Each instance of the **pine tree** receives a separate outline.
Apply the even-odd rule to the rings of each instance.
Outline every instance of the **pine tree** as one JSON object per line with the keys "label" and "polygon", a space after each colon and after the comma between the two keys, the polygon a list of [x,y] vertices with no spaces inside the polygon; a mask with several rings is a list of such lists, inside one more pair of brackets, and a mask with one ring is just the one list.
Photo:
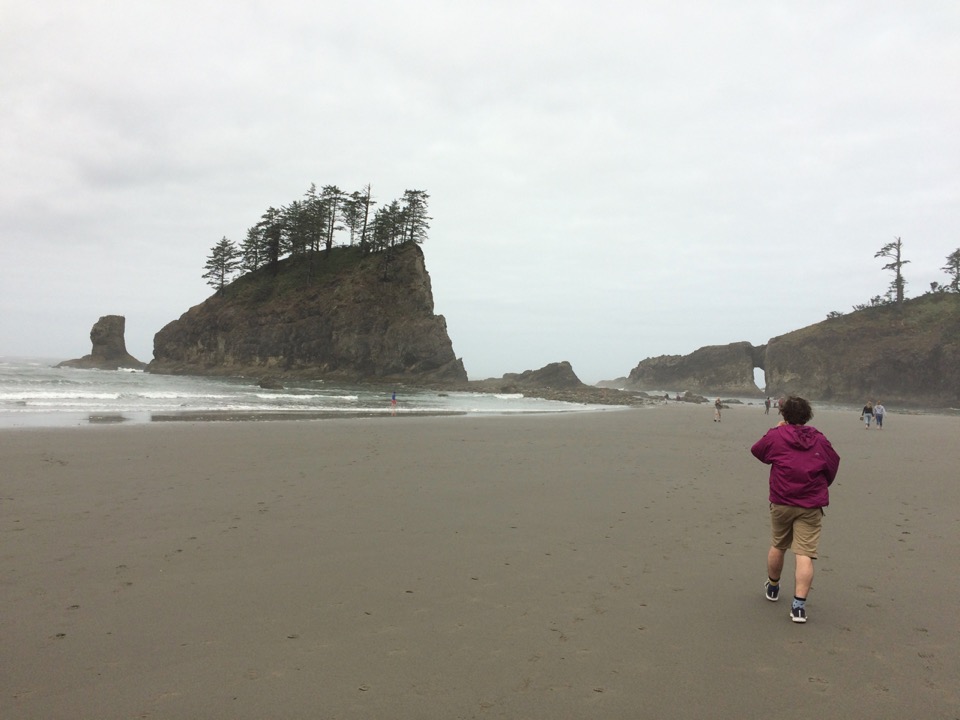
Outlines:
{"label": "pine tree", "polygon": [[314,252],[319,251],[321,243],[324,237],[327,224],[326,217],[326,205],[323,199],[317,192],[316,185],[313,182],[304,197],[305,212],[307,227],[307,240],[309,249]]}
{"label": "pine tree", "polygon": [[263,234],[261,230],[257,225],[248,229],[246,237],[242,243],[240,248],[241,254],[241,260],[240,269],[246,272],[253,272],[263,265],[265,261],[266,253]]}
{"label": "pine tree", "polygon": [[363,197],[360,192],[355,191],[342,201],[341,217],[346,228],[349,232],[349,245],[353,246],[360,235],[365,221],[366,210]]}
{"label": "pine tree", "polygon": [[361,252],[368,252],[371,246],[370,229],[370,208],[377,203],[373,199],[371,185],[367,184],[358,195],[357,202],[363,204],[363,217],[362,226],[360,230],[360,239],[359,243]]}
{"label": "pine tree", "polygon": [[337,186],[333,185],[323,186],[321,193],[321,198],[325,206],[325,214],[326,226],[324,229],[324,243],[326,252],[328,253],[332,250],[334,232],[343,228],[336,223],[340,217],[340,204],[343,198],[344,194]]}
{"label": "pine tree", "polygon": [[960,248],[959,248],[946,257],[946,265],[940,268],[950,276],[950,281],[948,285],[952,292],[960,292]]}
{"label": "pine tree", "polygon": [[282,209],[283,223],[283,250],[291,255],[304,255],[309,249],[311,226],[308,209],[306,203],[299,200],[295,200]]}
{"label": "pine tree", "polygon": [[426,238],[431,218],[427,215],[427,206],[429,195],[423,190],[405,190],[404,195],[404,219],[406,225],[404,231],[404,241],[422,244]]}
{"label": "pine tree", "polygon": [[224,236],[212,249],[204,267],[206,271],[201,277],[207,279],[207,283],[218,290],[222,290],[232,276],[239,268],[241,254],[234,243]]}
{"label": "pine tree", "polygon": [[894,271],[895,276],[890,285],[889,294],[893,295],[897,304],[902,304],[904,299],[904,292],[906,281],[902,274],[902,266],[910,262],[909,260],[902,260],[902,242],[900,237],[896,237],[894,241],[885,245],[875,254],[874,258],[883,257],[890,258],[891,262],[885,265],[882,269]]}
{"label": "pine tree", "polygon": [[282,212],[271,206],[261,217],[258,227],[262,232],[266,254],[265,261],[266,265],[276,270],[280,258],[284,228]]}

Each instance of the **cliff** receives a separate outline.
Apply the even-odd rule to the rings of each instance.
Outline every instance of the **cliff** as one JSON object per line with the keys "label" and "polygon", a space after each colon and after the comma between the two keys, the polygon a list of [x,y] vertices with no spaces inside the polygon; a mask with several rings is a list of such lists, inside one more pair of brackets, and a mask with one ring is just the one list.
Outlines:
{"label": "cliff", "polygon": [[861,404],[869,399],[880,400],[887,405],[946,407],[960,407],[960,294],[937,293],[906,300],[902,306],[888,305],[873,307],[832,319],[771,339],[766,346],[764,361],[767,386],[772,394],[796,393],[815,399]]}
{"label": "cliff", "polygon": [[263,268],[238,279],[160,330],[154,337],[154,359],[147,368],[149,372],[179,374],[253,375],[266,373],[283,377],[340,379],[346,381],[401,380],[437,383],[467,381],[462,362],[455,357],[444,318],[435,314],[431,285],[420,246],[408,243],[388,251],[364,256],[354,247],[335,248],[329,253],[308,258],[287,258],[273,271]]}
{"label": "cliff", "polygon": [[122,368],[142,369],[146,367],[146,363],[141,362],[128,353],[125,346],[125,316],[109,315],[100,318],[93,326],[90,333],[90,338],[92,345],[91,353],[78,359],[67,360],[60,363],[55,367],[69,367],[87,369],[115,370]]}
{"label": "cliff", "polygon": [[773,338],[760,347],[744,342],[702,348],[686,356],[664,356],[643,360],[629,375],[626,386],[635,389],[692,390],[709,394],[758,395],[753,383],[753,368],[764,369],[767,395],[794,393],[816,400],[861,404],[868,399],[881,400],[888,405],[940,407],[960,407],[960,294],[936,293],[907,300],[900,306],[891,304],[869,308],[831,319]]}
{"label": "cliff", "polygon": [[630,372],[626,380],[626,387],[649,390],[681,390],[702,393],[761,397],[761,391],[754,382],[754,367],[763,366],[762,356],[763,348],[754,348],[749,342],[738,342],[727,345],[703,347],[688,355],[665,355],[644,360]]}

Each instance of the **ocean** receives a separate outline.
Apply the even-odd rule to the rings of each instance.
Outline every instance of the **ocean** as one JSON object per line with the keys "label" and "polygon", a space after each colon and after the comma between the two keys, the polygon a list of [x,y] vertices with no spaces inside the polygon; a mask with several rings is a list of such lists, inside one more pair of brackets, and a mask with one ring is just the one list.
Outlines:
{"label": "ocean", "polygon": [[[397,385],[346,386],[317,381],[289,381],[282,390],[268,390],[258,387],[257,379],[159,375],[132,370],[104,371],[54,367],[57,359],[0,357],[0,428],[27,427],[59,427],[102,424],[205,420],[329,419],[364,416],[419,415],[496,415],[522,413],[555,413],[614,410],[618,407],[552,401],[512,394],[428,391]],[[398,399],[395,407],[391,401],[394,391]]]}

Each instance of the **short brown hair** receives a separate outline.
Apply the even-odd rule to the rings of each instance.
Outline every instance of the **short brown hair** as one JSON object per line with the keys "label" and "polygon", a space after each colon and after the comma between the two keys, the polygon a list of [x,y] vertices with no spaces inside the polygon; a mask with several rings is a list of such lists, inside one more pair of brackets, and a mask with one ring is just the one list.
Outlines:
{"label": "short brown hair", "polygon": [[809,403],[806,399],[796,396],[790,395],[784,402],[781,410],[781,414],[788,423],[794,425],[805,425],[813,416],[813,411]]}

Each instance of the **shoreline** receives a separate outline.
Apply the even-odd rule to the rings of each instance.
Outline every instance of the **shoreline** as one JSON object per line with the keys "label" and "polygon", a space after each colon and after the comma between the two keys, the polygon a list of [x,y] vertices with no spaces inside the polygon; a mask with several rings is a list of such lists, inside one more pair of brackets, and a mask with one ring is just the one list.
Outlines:
{"label": "shoreline", "polygon": [[[478,411],[399,407],[395,408],[346,410],[244,410],[161,412],[75,412],[67,411],[26,413],[0,412],[0,433],[12,430],[29,430],[94,426],[144,426],[174,423],[236,423],[299,422],[357,420],[400,417],[407,418],[424,417],[499,417],[586,414],[633,410],[650,410],[677,407],[702,408],[713,407],[709,401],[700,402],[657,399],[656,396],[642,399],[633,404],[609,403],[580,403],[558,400],[573,405],[585,405],[581,408],[543,409],[517,411],[508,409]],[[914,416],[960,417],[960,408],[898,408],[894,411],[888,410],[888,418]],[[830,404],[811,402],[816,413],[859,414],[859,408],[851,405]],[[734,408],[763,410],[763,403],[752,399],[739,398],[725,398],[724,412]],[[537,395],[527,395],[534,399],[552,399]],[[776,411],[771,409],[770,416],[776,416]]]}
{"label": "shoreline", "polygon": [[855,416],[816,407],[812,423],[830,437],[842,460],[833,490],[805,626],[788,620],[788,602],[770,603],[761,594],[768,537],[766,471],[748,449],[777,420],[760,406],[732,407],[714,424],[712,407],[678,403],[655,408],[523,416],[368,418],[326,422],[195,422],[0,431],[0,461],[4,465],[0,565],[5,600],[0,685],[5,717],[321,717],[358,718],[753,717],[776,710],[781,717],[952,717],[960,713],[955,669],[960,661],[955,615],[960,493],[954,473],[960,417],[891,414],[884,430],[865,431]]}

